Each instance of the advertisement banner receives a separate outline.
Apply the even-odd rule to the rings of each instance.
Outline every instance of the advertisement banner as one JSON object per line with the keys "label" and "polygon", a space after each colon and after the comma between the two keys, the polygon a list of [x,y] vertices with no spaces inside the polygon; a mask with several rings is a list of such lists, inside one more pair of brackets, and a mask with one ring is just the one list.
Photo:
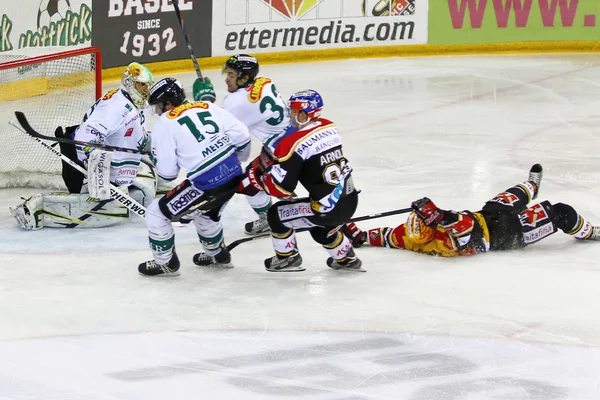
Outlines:
{"label": "advertisement banner", "polygon": [[[92,44],[102,50],[104,67],[124,66],[134,61],[143,63],[184,59],[189,59],[190,56],[171,0],[98,0],[94,2],[93,17],[93,28],[95,33]],[[210,43],[212,19],[212,0],[179,0],[179,8],[196,57],[206,57],[211,55]]]}
{"label": "advertisement banner", "polygon": [[600,12],[600,1],[592,0],[430,0],[429,37],[429,44],[472,44],[537,41],[591,41],[600,40]]}
{"label": "advertisement banner", "polygon": [[13,51],[27,47],[51,47],[59,46],[74,47],[89,46],[92,34],[92,19],[91,0],[44,0],[10,1],[2,1],[2,9],[0,13],[0,52]]}
{"label": "advertisement banner", "polygon": [[427,0],[218,0],[213,6],[213,55],[228,55],[236,53],[251,53],[346,48],[369,46],[423,44],[427,43]]}

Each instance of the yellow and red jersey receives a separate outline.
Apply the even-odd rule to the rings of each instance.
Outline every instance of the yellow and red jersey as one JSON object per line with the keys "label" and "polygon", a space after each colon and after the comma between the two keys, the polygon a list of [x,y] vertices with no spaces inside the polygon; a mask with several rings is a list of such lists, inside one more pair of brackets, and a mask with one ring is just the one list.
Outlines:
{"label": "yellow and red jersey", "polygon": [[368,240],[370,245],[375,246],[410,250],[415,252],[446,257],[472,255],[488,251],[490,240],[488,227],[481,213],[464,212],[452,212],[456,217],[452,223],[438,224],[434,229],[433,235],[428,235],[428,240],[423,242],[422,237],[417,238],[412,236],[413,229],[408,221],[394,228],[385,227],[368,230]]}

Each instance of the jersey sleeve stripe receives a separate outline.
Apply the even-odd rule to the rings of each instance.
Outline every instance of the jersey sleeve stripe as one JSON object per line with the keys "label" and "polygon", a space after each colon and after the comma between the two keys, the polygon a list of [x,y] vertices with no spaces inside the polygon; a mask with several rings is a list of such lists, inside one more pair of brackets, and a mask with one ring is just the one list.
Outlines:
{"label": "jersey sleeve stripe", "polygon": [[172,177],[168,177],[158,174],[158,177],[163,180],[168,181],[172,181],[178,178],[177,177],[177,176]]}
{"label": "jersey sleeve stripe", "polygon": [[245,149],[249,144],[250,146],[251,142],[249,139],[248,141],[240,146],[236,147],[236,151],[239,151]]}

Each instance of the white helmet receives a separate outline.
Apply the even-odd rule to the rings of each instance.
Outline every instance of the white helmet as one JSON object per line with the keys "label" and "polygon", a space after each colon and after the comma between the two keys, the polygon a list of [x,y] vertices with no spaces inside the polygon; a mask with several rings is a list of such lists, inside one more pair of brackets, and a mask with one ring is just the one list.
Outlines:
{"label": "white helmet", "polygon": [[136,62],[133,62],[128,65],[122,76],[121,83],[121,88],[129,94],[138,109],[142,109],[146,106],[146,102],[149,96],[151,88],[153,84],[153,77],[148,68],[141,64]]}

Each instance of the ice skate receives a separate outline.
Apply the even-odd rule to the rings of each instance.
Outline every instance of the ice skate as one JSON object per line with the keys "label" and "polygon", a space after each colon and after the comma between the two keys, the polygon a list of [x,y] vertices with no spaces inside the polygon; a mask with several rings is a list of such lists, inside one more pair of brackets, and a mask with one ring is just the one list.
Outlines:
{"label": "ice skate", "polygon": [[532,199],[538,198],[537,197],[540,189],[542,177],[543,175],[543,169],[541,165],[542,164],[534,164],[531,168],[529,173],[529,177],[528,180],[536,185],[536,189],[535,194]]}
{"label": "ice skate", "polygon": [[591,240],[600,241],[600,226],[593,226],[592,229],[592,233],[588,240]]}
{"label": "ice skate", "polygon": [[177,276],[181,274],[179,273],[180,263],[177,254],[173,251],[173,256],[169,262],[165,264],[159,264],[152,260],[139,264],[138,269],[139,274],[145,276]]}
{"label": "ice skate", "polygon": [[580,240],[587,240],[600,241],[600,226],[593,226],[587,222],[585,220],[582,227],[578,232],[574,233],[568,233],[574,235],[575,239]]}
{"label": "ice skate", "polygon": [[267,212],[258,214],[259,219],[245,224],[245,233],[248,235],[257,235],[269,232],[270,228],[267,219]]}
{"label": "ice skate", "polygon": [[202,253],[198,253],[193,256],[193,262],[197,265],[203,267],[228,268],[232,268],[234,267],[231,261],[231,256],[229,252],[224,245],[222,245],[219,253],[214,256],[211,256],[203,252]]}
{"label": "ice skate", "polygon": [[327,258],[327,264],[330,268],[338,270],[348,270],[352,271],[367,272],[362,266],[362,261],[356,257],[353,248],[349,252],[346,257],[340,260],[336,260],[331,257]]}
{"label": "ice skate", "polygon": [[267,271],[274,272],[298,272],[305,271],[305,268],[301,267],[302,262],[302,258],[299,252],[295,251],[292,255],[285,257],[280,257],[276,255],[272,257],[265,260],[265,266]]}

